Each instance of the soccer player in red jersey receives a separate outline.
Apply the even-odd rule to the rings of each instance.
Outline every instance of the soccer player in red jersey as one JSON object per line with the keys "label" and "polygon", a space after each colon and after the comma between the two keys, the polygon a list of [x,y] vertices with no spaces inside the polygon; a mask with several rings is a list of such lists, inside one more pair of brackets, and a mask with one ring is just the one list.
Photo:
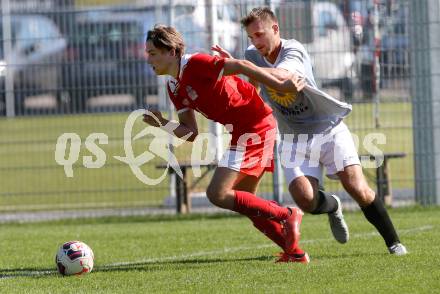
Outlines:
{"label": "soccer player in red jersey", "polygon": [[198,131],[194,111],[199,112],[206,117],[233,129],[230,147],[220,161],[207,190],[207,197],[216,206],[237,212],[250,218],[254,225],[258,229],[278,245],[292,258],[287,261],[309,263],[309,257],[298,245],[300,235],[299,228],[303,213],[300,209],[283,207],[275,202],[259,198],[254,194],[264,171],[272,171],[273,150],[276,133],[276,122],[272,115],[272,110],[262,99],[251,84],[234,75],[243,74],[254,80],[261,82],[280,92],[297,92],[303,88],[304,82],[296,76],[282,81],[271,76],[248,61],[222,58],[206,54],[198,53],[192,55],[184,54],[184,42],[180,34],[172,27],[158,25],[148,32],[146,43],[147,61],[157,75],[166,75],[170,76],[167,86],[168,93],[178,113],[178,122],[171,122],[161,116],[160,112],[152,111],[144,116],[144,122],[156,127],[175,124],[172,131],[175,136],[191,141],[196,138]]}

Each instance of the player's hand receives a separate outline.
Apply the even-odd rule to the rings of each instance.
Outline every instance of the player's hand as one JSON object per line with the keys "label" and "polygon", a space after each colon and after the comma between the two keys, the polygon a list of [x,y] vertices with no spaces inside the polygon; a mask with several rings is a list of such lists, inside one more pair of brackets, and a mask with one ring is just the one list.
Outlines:
{"label": "player's hand", "polygon": [[233,57],[228,51],[217,44],[216,44],[211,47],[212,52],[213,51],[219,53],[219,56],[225,58],[233,58]]}
{"label": "player's hand", "polygon": [[146,123],[156,127],[160,127],[163,120],[163,118],[161,112],[156,110],[147,110],[145,114],[143,114],[143,121]]}
{"label": "player's hand", "polygon": [[295,87],[297,92],[299,92],[303,90],[306,85],[306,81],[304,77],[299,75],[295,73],[295,75],[294,73],[290,79],[290,80],[293,84]]}

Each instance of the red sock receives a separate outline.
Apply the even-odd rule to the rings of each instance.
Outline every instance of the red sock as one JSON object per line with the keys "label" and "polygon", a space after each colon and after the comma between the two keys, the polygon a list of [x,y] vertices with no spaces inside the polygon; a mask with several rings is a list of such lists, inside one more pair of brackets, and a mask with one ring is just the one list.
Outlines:
{"label": "red sock", "polygon": [[254,226],[271,240],[279,246],[284,252],[285,241],[284,237],[280,223],[266,218],[258,217],[249,217],[253,223]]}
{"label": "red sock", "polygon": [[285,220],[290,214],[288,209],[284,207],[280,206],[275,202],[272,202],[258,197],[251,193],[243,191],[235,191],[235,204],[234,211],[249,217],[260,217],[268,219],[272,218],[277,221]]}

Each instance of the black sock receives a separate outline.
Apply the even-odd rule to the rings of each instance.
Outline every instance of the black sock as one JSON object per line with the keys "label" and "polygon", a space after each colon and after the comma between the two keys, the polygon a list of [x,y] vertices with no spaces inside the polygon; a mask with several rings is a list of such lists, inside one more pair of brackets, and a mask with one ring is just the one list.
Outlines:
{"label": "black sock", "polygon": [[393,224],[390,218],[382,201],[376,196],[375,197],[374,201],[369,205],[363,208],[361,208],[365,216],[370,223],[374,225],[381,235],[385,241],[386,245],[389,247],[396,243],[400,243],[399,239],[396,232]]}
{"label": "black sock", "polygon": [[310,213],[313,214],[319,214],[330,213],[336,211],[338,207],[338,203],[334,197],[329,193],[324,192],[323,190],[319,190],[317,194],[317,198],[318,200],[316,208]]}

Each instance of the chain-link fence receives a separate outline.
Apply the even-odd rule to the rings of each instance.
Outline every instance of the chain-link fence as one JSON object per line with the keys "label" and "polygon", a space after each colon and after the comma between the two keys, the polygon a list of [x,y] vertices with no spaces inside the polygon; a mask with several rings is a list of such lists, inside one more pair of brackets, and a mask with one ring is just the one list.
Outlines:
{"label": "chain-link fence", "polygon": [[[126,143],[146,126],[138,118],[130,135],[124,132],[129,114],[134,109],[153,107],[170,114],[162,80],[158,79],[145,61],[144,44],[147,31],[157,23],[172,24],[184,35],[188,52],[207,51],[214,42],[220,44],[237,57],[242,57],[249,42],[239,22],[240,18],[254,6],[269,5],[278,15],[282,38],[296,38],[304,44],[312,56],[317,83],[334,96],[353,104],[353,112],[346,122],[359,141],[360,154],[372,153],[366,144],[371,133],[379,133],[387,142],[372,142],[387,154],[403,153],[402,157],[391,159],[387,170],[388,183],[392,184],[395,203],[401,199],[412,202],[414,198],[414,179],[410,84],[411,66],[409,29],[411,25],[409,1],[373,0],[307,1],[171,0],[146,0],[128,1],[44,0],[2,0],[0,28],[0,211],[15,211],[65,208],[74,209],[109,207],[162,206],[173,192],[169,175],[159,185],[147,186],[137,178],[133,169],[114,156],[127,157]],[[155,167],[170,160],[165,156],[158,156],[138,168],[150,178],[159,178],[165,170]],[[184,161],[190,158],[192,147],[188,142],[174,148],[177,160]],[[265,175],[260,191],[261,196],[272,197],[274,184],[271,175]],[[203,179],[188,177],[193,192],[203,192],[209,179],[209,175]],[[149,139],[132,140],[134,153],[142,154]],[[376,169],[365,169],[372,186],[376,185]],[[327,190],[342,191],[341,185],[330,180],[326,185]],[[209,126],[205,118],[198,118],[202,131],[208,131]],[[162,133],[164,143],[170,139]]]}

